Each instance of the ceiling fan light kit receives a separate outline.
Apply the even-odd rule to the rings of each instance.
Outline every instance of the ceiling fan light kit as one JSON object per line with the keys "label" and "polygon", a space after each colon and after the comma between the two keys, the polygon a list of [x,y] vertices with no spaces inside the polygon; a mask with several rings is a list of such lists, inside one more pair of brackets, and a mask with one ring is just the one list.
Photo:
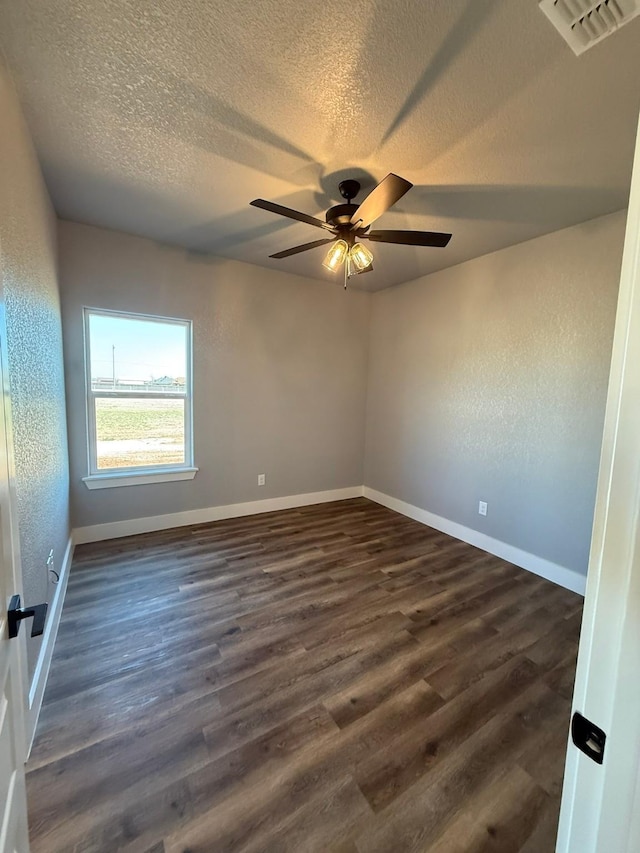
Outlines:
{"label": "ceiling fan light kit", "polygon": [[349,260],[358,273],[363,271],[372,265],[373,260],[373,256],[367,247],[360,243],[354,243],[349,252]]}
{"label": "ceiling fan light kit", "polygon": [[357,243],[353,243],[350,247],[345,239],[337,239],[329,249],[322,265],[331,272],[336,272],[345,263],[346,278],[374,269],[373,268],[373,255],[364,245]]}
{"label": "ceiling fan light kit", "polygon": [[344,262],[348,254],[349,250],[348,244],[344,240],[340,239],[334,242],[329,249],[322,265],[331,272],[335,272]]}
{"label": "ceiling fan light kit", "polygon": [[326,212],[326,222],[306,214],[263,199],[254,199],[250,205],[327,230],[331,233],[332,237],[297,246],[274,254],[269,257],[280,259],[331,243],[323,263],[323,267],[334,273],[344,264],[344,285],[346,289],[348,277],[373,270],[373,254],[360,240],[367,239],[373,241],[416,246],[443,247],[448,244],[452,234],[416,231],[369,231],[371,223],[398,201],[413,185],[408,181],[390,172],[359,205],[351,203],[361,188],[357,180],[344,180],[339,183],[339,190],[346,203],[335,205]]}

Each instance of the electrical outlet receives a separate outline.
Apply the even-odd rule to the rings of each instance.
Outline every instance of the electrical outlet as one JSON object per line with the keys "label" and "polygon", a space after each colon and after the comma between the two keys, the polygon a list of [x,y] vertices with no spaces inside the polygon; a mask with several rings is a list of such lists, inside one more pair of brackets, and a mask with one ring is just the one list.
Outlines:
{"label": "electrical outlet", "polygon": [[264,486],[266,483],[266,475],[263,473],[259,474],[258,475],[258,486]]}
{"label": "electrical outlet", "polygon": [[487,515],[488,506],[487,502],[483,501],[479,501],[478,509],[478,513],[483,516]]}

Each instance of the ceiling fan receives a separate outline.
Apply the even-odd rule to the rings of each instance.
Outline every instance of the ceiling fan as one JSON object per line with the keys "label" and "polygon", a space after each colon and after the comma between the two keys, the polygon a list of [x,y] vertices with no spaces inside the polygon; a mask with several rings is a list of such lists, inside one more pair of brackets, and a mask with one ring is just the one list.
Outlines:
{"label": "ceiling fan", "polygon": [[393,230],[369,231],[371,224],[411,189],[413,184],[391,172],[373,189],[360,205],[351,202],[361,189],[358,180],[343,180],[338,185],[340,193],[346,202],[327,209],[325,222],[312,216],[263,199],[255,199],[249,203],[253,206],[330,231],[333,236],[300,245],[268,256],[277,259],[286,257],[331,243],[323,264],[328,270],[336,272],[344,263],[345,275],[345,289],[349,276],[373,270],[373,254],[360,240],[416,246],[445,247],[451,238],[452,234],[423,231]]}

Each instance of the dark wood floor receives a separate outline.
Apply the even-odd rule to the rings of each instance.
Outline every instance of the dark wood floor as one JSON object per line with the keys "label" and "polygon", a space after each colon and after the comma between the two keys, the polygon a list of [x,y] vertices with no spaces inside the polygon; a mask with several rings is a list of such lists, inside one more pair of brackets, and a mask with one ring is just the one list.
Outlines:
{"label": "dark wood floor", "polygon": [[83,853],[121,850],[154,853],[220,853],[224,851],[369,853],[410,851],[553,853],[582,601],[580,597],[476,549],[362,499],[92,544],[77,548],[35,746],[27,770],[33,853]]}

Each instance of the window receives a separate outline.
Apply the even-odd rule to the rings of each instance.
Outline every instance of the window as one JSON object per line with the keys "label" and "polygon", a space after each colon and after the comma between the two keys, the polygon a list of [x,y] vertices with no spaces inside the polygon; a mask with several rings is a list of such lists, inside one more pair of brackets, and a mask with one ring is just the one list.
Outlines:
{"label": "window", "polygon": [[193,467],[191,427],[191,321],[135,314],[85,309],[86,372],[89,476],[83,479],[90,489],[192,478],[198,470]]}

